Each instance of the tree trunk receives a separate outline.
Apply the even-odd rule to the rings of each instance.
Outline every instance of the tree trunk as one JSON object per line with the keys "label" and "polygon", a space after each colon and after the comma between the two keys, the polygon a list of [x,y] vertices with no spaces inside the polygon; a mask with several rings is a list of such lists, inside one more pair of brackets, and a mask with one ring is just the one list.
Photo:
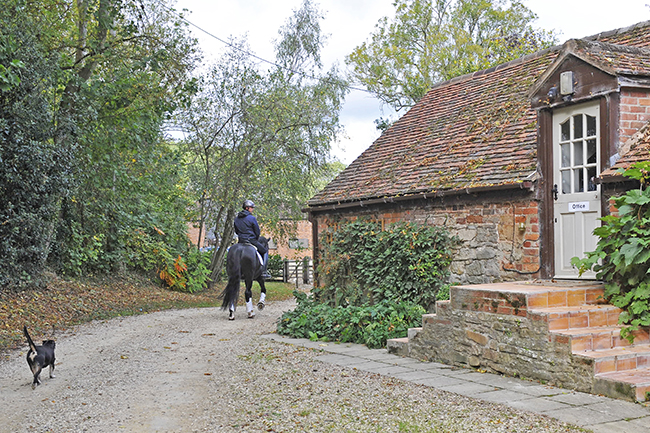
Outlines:
{"label": "tree trunk", "polygon": [[225,220],[222,235],[218,245],[214,250],[210,266],[210,287],[212,287],[219,279],[220,274],[222,270],[227,248],[231,245],[234,232],[234,218],[236,213],[235,209],[229,208]]}

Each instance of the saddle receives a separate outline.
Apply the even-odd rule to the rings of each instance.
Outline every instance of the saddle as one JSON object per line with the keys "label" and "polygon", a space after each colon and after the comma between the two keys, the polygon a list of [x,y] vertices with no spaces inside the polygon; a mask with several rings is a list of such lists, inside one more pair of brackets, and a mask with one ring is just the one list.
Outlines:
{"label": "saddle", "polygon": [[243,241],[245,242],[239,242],[240,244],[253,247],[255,250],[255,252],[259,260],[260,265],[263,265],[263,259],[256,246],[251,243],[247,241]]}

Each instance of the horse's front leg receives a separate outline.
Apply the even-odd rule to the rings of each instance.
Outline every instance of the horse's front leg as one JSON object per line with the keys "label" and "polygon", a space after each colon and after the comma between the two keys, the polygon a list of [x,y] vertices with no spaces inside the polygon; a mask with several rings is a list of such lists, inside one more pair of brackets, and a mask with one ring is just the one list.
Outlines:
{"label": "horse's front leg", "polygon": [[246,307],[247,308],[248,318],[254,318],[255,314],[253,310],[252,295],[252,285],[253,281],[251,280],[246,279],[245,285],[246,285],[245,295]]}
{"label": "horse's front leg", "polygon": [[265,285],[264,278],[260,277],[257,281],[260,285],[261,293],[259,301],[257,305],[258,310],[263,310],[265,306],[266,290]]}

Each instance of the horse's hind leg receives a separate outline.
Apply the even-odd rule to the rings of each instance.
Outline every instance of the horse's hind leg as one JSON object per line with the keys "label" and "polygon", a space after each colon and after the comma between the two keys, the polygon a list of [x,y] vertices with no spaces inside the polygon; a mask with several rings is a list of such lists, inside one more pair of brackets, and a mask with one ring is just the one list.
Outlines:
{"label": "horse's hind leg", "polygon": [[265,279],[261,278],[257,280],[260,286],[261,292],[260,298],[258,303],[257,306],[258,310],[263,310],[265,306],[266,290],[264,280]]}
{"label": "horse's hind leg", "polygon": [[246,307],[248,315],[248,318],[254,318],[255,314],[253,310],[252,295],[252,280],[250,281],[246,280],[246,286],[245,295]]}

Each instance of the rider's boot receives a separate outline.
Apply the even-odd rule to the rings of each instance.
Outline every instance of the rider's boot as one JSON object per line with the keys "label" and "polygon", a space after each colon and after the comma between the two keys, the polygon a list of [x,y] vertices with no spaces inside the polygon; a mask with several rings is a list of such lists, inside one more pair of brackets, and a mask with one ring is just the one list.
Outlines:
{"label": "rider's boot", "polygon": [[246,302],[246,307],[248,314],[248,318],[252,318],[251,319],[255,317],[255,314],[253,310],[253,306],[252,297],[250,300]]}
{"label": "rider's boot", "polygon": [[264,254],[263,258],[262,278],[265,280],[271,279],[271,275],[269,274],[267,270],[268,260],[269,257],[268,252]]}
{"label": "rider's boot", "polygon": [[263,310],[265,306],[265,303],[266,293],[262,292],[260,296],[259,302],[258,302],[257,306],[258,310]]}

